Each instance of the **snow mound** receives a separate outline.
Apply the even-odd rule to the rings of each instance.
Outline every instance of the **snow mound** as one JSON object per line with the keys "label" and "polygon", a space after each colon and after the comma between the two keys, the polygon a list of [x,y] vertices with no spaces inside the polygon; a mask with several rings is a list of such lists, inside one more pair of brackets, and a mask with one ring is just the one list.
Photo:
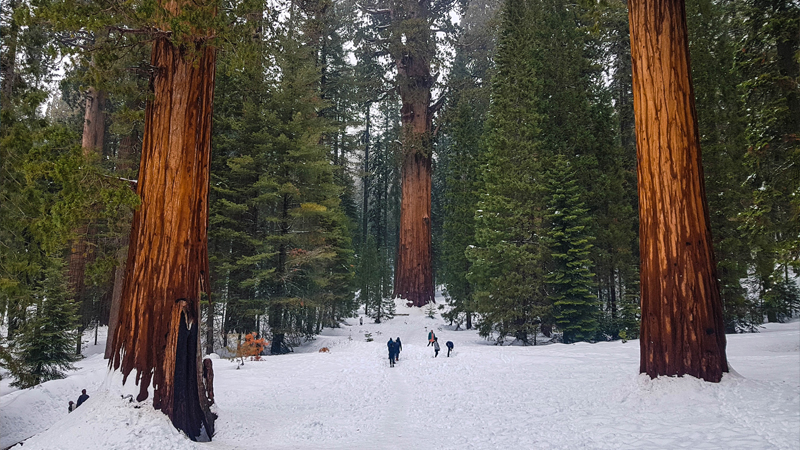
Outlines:
{"label": "snow mound", "polygon": [[185,435],[174,428],[168,418],[162,413],[153,409],[149,401],[138,403],[107,392],[102,392],[93,396],[73,412],[66,415],[51,426],[47,431],[29,439],[21,446],[13,447],[24,449],[44,449],[83,450],[89,448],[110,449],[175,450],[195,448],[193,444]]}

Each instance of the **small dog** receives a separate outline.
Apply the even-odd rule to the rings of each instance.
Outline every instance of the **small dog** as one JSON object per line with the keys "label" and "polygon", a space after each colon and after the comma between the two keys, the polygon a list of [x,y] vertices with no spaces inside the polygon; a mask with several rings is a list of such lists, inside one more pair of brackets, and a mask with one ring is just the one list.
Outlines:
{"label": "small dog", "polygon": [[328,353],[330,352],[329,348],[325,347],[321,348],[320,348],[319,352],[322,353]]}

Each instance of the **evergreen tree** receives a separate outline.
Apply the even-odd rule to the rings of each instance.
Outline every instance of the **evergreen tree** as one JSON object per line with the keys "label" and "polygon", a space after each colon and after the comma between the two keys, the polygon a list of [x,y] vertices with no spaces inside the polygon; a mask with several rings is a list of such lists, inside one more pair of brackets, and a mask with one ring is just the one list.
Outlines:
{"label": "evergreen tree", "polygon": [[539,132],[541,121],[537,99],[542,86],[538,78],[539,68],[532,31],[535,5],[531,2],[511,0],[504,5],[496,59],[497,72],[492,83],[492,100],[487,121],[488,130],[487,151],[475,221],[475,247],[466,251],[472,265],[467,279],[475,285],[474,297],[477,311],[481,316],[478,332],[485,337],[493,337],[501,344],[510,335],[524,343],[535,337],[544,318],[550,314],[551,306],[546,296],[543,267],[546,256],[543,241],[543,196],[541,181],[542,167]]}
{"label": "evergreen tree", "polygon": [[[223,337],[229,332],[247,333],[255,330],[264,335],[263,318],[269,327],[274,353],[284,352],[287,337],[293,342],[302,337],[310,338],[325,326],[336,326],[339,320],[350,315],[355,308],[352,299],[352,249],[350,224],[340,207],[340,189],[336,186],[329,152],[322,137],[331,128],[328,121],[317,113],[325,106],[319,96],[319,70],[311,47],[299,45],[294,38],[304,17],[296,10],[291,22],[283,24],[276,33],[257,40],[250,49],[242,49],[262,64],[241,65],[245,61],[234,55],[222,62],[227,69],[218,80],[224,86],[219,95],[214,147],[215,159],[212,205],[212,263],[216,274],[215,296],[224,306]],[[278,62],[280,73],[272,70],[264,64],[273,59]]]}
{"label": "evergreen tree", "polygon": [[68,366],[80,337],[70,332],[76,324],[74,307],[62,296],[70,290],[62,273],[65,249],[79,223],[88,220],[99,222],[110,221],[121,211],[129,210],[136,202],[126,182],[121,182],[110,176],[97,159],[81,155],[79,136],[70,130],[70,124],[53,122],[41,114],[48,95],[46,87],[58,53],[52,26],[31,13],[30,5],[10,1],[2,9],[4,44],[2,50],[2,91],[0,139],[0,309],[7,320],[7,349],[4,360],[18,377],[18,383],[25,386],[57,376]]}
{"label": "evergreen tree", "polygon": [[28,312],[29,317],[20,329],[14,343],[14,357],[17,362],[11,366],[11,375],[17,380],[11,385],[21,388],[27,388],[46,381],[65,377],[65,371],[73,369],[72,362],[76,360],[74,353],[74,343],[78,337],[75,332],[77,306],[70,297],[69,291],[64,289],[64,260],[56,256],[47,259],[47,265],[40,274],[32,294],[36,300],[32,308]]}
{"label": "evergreen tree", "polygon": [[563,333],[563,342],[570,343],[582,340],[592,340],[596,333],[598,308],[592,285],[593,274],[590,270],[591,262],[589,256],[593,238],[588,234],[591,221],[583,198],[585,194],[575,178],[574,171],[563,156],[557,156],[552,162],[547,172],[547,186],[548,204],[546,220],[548,220],[546,241],[550,248],[551,263],[550,270],[546,276],[549,298],[553,305],[556,324]]}
{"label": "evergreen tree", "polygon": [[385,253],[378,247],[374,236],[370,235],[362,248],[359,263],[358,271],[361,289],[359,297],[360,302],[364,304],[366,314],[378,323],[393,317],[395,313],[395,303],[386,285],[386,281],[390,279],[391,274],[388,266],[385,262]]}
{"label": "evergreen tree", "polygon": [[[637,338],[639,326],[639,293],[638,198],[636,188],[636,153],[627,2],[615,0],[596,4],[589,8],[582,19],[590,30],[587,43],[587,57],[592,64],[587,72],[591,77],[590,91],[592,135],[599,137],[596,151],[597,167],[583,184],[593,193],[587,200],[593,219],[592,229],[596,238],[591,256],[594,265],[596,292],[602,310],[599,319],[597,339]],[[614,129],[612,142],[605,140],[611,137],[610,129]]]}
{"label": "evergreen tree", "polygon": [[[745,135],[747,145],[746,162],[749,173],[747,180],[750,191],[748,207],[742,214],[743,226],[741,230],[748,237],[750,250],[754,257],[753,274],[757,281],[759,294],[762,299],[779,283],[789,283],[789,271],[797,271],[800,264],[800,200],[797,193],[800,188],[800,82],[800,63],[797,56],[800,45],[800,11],[795,2],[783,0],[743,0],[738,12],[742,36],[736,56],[736,73],[740,76],[739,89],[747,116]],[[769,321],[777,320],[774,308],[766,314]]]}
{"label": "evergreen tree", "polygon": [[480,162],[482,156],[486,118],[489,108],[491,68],[494,54],[497,10],[499,2],[486,2],[472,1],[467,5],[461,24],[463,33],[459,40],[449,82],[451,94],[445,109],[442,137],[437,148],[437,169],[434,173],[434,182],[441,186],[441,190],[434,190],[434,204],[443,204],[439,216],[443,217],[440,234],[434,233],[435,253],[442,263],[438,276],[445,288],[445,293],[451,308],[442,316],[459,325],[466,322],[466,328],[471,328],[474,311],[472,287],[466,276],[470,269],[470,263],[465,252],[469,246],[474,245],[475,233],[475,207],[478,201],[477,190]]}
{"label": "evergreen tree", "polygon": [[748,192],[746,183],[747,171],[744,161],[746,150],[744,135],[745,115],[737,90],[737,75],[734,69],[735,44],[732,15],[736,5],[702,0],[687,1],[687,24],[690,37],[689,43],[692,61],[692,75],[696,101],[706,187],[720,288],[726,333],[753,329],[761,320],[755,320],[754,304],[746,298],[746,291],[741,282],[748,277],[748,267],[752,260],[747,239],[739,230]]}

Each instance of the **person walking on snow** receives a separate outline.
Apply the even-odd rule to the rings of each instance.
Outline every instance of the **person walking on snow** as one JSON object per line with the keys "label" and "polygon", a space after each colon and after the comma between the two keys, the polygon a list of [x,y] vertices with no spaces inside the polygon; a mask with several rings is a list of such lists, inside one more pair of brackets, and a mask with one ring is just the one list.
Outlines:
{"label": "person walking on snow", "polygon": [[436,338],[434,333],[432,329],[428,334],[428,345],[426,346],[429,346],[433,344]]}
{"label": "person walking on snow", "polygon": [[440,350],[440,347],[438,343],[438,338],[435,338],[434,336],[434,340],[433,342],[435,353],[435,357],[438,357],[438,354]]}
{"label": "person walking on snow", "polygon": [[399,361],[399,354],[402,350],[402,345],[401,341],[399,337],[397,337],[395,341],[396,350],[395,355],[395,361]]}
{"label": "person walking on snow", "polygon": [[82,395],[79,396],[77,400],[76,408],[80,406],[81,406],[81,404],[85,402],[89,397],[86,393],[86,391],[84,388],[82,391]]}
{"label": "person walking on snow", "polygon": [[453,349],[454,345],[452,341],[447,341],[446,344],[446,346],[448,349],[447,357],[449,357],[451,352]]}
{"label": "person walking on snow", "polygon": [[73,411],[74,411],[76,407],[74,402],[73,401],[69,401],[68,411],[71,413]]}
{"label": "person walking on snow", "polygon": [[397,351],[397,347],[395,342],[390,338],[390,339],[387,344],[389,355],[390,367],[394,367],[396,351]]}

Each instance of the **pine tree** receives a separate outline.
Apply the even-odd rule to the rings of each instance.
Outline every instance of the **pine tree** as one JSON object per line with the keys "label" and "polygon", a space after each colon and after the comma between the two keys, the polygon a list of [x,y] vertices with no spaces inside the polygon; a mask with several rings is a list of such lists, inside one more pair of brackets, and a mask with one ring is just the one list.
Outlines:
{"label": "pine tree", "polygon": [[584,340],[593,340],[597,329],[597,321],[598,309],[592,281],[594,274],[590,271],[591,261],[589,257],[593,238],[589,233],[591,219],[583,199],[586,194],[577,182],[574,171],[564,156],[557,156],[551,163],[546,175],[548,199],[546,237],[545,242],[549,245],[551,253],[550,270],[546,276],[549,298],[553,305],[556,324],[563,333],[563,342],[568,343]]}
{"label": "pine tree", "polygon": [[736,5],[702,0],[687,1],[687,23],[692,64],[692,78],[694,84],[706,187],[720,288],[723,307],[725,328],[728,333],[752,329],[761,321],[753,322],[755,305],[747,299],[741,280],[746,279],[752,259],[748,240],[739,229],[742,225],[740,217],[747,202],[747,169],[744,163],[746,148],[744,136],[745,115],[737,90],[737,75],[734,69],[734,59],[736,51],[733,14]]}
{"label": "pine tree", "polygon": [[525,344],[535,337],[544,318],[549,315],[551,307],[545,292],[543,265],[546,257],[542,240],[543,230],[543,193],[541,187],[542,162],[540,154],[539,127],[542,120],[538,113],[537,99],[542,85],[536,76],[540,69],[534,54],[536,50],[532,34],[534,5],[530,2],[511,0],[504,5],[496,61],[497,72],[492,83],[492,101],[487,122],[488,131],[487,151],[475,221],[475,247],[466,251],[472,265],[468,278],[475,286],[476,311],[482,316],[478,332],[485,337],[494,336],[501,344],[509,334]]}
{"label": "pine tree", "polygon": [[[800,63],[797,58],[800,39],[800,10],[794,2],[782,0],[750,0],[741,2],[738,24],[743,33],[736,57],[736,73],[740,78],[739,89],[747,116],[745,135],[747,145],[746,162],[749,173],[747,180],[750,191],[748,207],[742,214],[743,226],[741,230],[748,237],[750,250],[755,255],[754,274],[762,300],[777,284],[788,282],[790,269],[797,273],[800,259],[800,202],[797,193],[800,188],[800,79]],[[775,308],[766,312],[768,321],[776,321]]]}
{"label": "pine tree", "polygon": [[464,30],[460,40],[449,82],[451,96],[445,108],[442,138],[437,148],[437,169],[434,175],[434,183],[439,179],[440,190],[434,190],[434,204],[441,203],[442,229],[440,235],[434,234],[434,242],[440,244],[435,249],[441,261],[441,268],[437,276],[445,287],[445,293],[451,309],[442,315],[452,323],[465,323],[467,329],[472,328],[472,319],[474,314],[473,287],[466,277],[470,269],[470,263],[465,252],[469,246],[474,245],[475,233],[475,209],[478,201],[477,190],[480,162],[484,150],[483,145],[486,119],[489,108],[491,64],[494,53],[494,40],[498,2],[470,2],[467,6],[461,25]]}
{"label": "pine tree", "polygon": [[[590,94],[592,134],[599,139],[592,145],[597,162],[597,168],[589,173],[584,184],[593,194],[587,199],[593,221],[592,228],[595,239],[591,257],[594,265],[596,292],[602,309],[599,319],[597,339],[637,338],[639,326],[639,262],[636,175],[636,155],[628,14],[626,2],[617,0],[595,4],[580,18],[590,32],[587,37],[587,57],[592,64],[587,72],[591,78]],[[613,128],[614,142],[607,141]]]}
{"label": "pine tree", "polygon": [[[340,189],[337,185],[331,155],[323,137],[335,127],[317,112],[327,106],[319,97],[319,67],[314,56],[314,47],[300,45],[296,39],[308,11],[296,8],[287,23],[282,23],[275,34],[260,36],[241,50],[247,57],[232,55],[222,61],[224,70],[219,79],[222,87],[217,98],[218,112],[215,127],[211,237],[216,300],[224,308],[223,339],[231,332],[246,333],[256,329],[261,334],[272,333],[272,353],[283,353],[287,344],[318,334],[323,326],[335,326],[355,310],[352,292],[352,227],[340,206]],[[266,66],[270,60],[278,61],[279,73]]]}
{"label": "pine tree", "polygon": [[94,159],[80,154],[80,136],[72,131],[68,122],[60,123],[52,116],[42,116],[43,105],[48,96],[46,84],[58,55],[52,25],[26,9],[31,5],[9,2],[9,8],[2,8],[4,43],[2,51],[3,73],[0,139],[0,306],[8,320],[6,363],[24,379],[17,379],[23,386],[61,374],[71,358],[59,352],[70,347],[72,356],[80,338],[70,331],[76,325],[74,311],[62,295],[70,290],[61,270],[64,266],[63,253],[79,224],[87,220],[102,222],[132,207],[135,199],[126,183],[117,181]]}
{"label": "pine tree", "polygon": [[46,381],[65,377],[65,371],[74,369],[72,362],[76,360],[73,348],[78,337],[75,332],[77,306],[71,298],[69,291],[64,289],[66,282],[64,278],[64,261],[58,257],[50,257],[39,276],[32,294],[36,300],[32,311],[28,311],[29,317],[20,329],[14,343],[14,358],[19,362],[12,366],[11,375],[17,380],[11,385],[21,388],[27,388]]}

